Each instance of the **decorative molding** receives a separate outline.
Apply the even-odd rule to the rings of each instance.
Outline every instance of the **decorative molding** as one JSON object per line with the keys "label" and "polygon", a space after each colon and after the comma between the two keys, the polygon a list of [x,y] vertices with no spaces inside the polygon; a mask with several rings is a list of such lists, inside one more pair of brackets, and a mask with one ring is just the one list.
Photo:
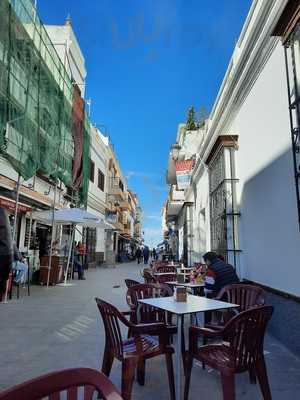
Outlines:
{"label": "decorative molding", "polygon": [[220,137],[219,135],[213,146],[205,161],[205,162],[208,166],[211,162],[219,152],[221,148],[226,147],[236,147],[237,145],[238,139],[238,135],[221,135]]}

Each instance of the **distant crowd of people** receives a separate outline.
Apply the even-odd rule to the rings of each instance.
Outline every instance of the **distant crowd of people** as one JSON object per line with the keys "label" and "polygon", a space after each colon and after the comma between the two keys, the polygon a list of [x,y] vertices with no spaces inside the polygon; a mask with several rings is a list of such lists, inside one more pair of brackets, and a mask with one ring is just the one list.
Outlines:
{"label": "distant crowd of people", "polygon": [[146,245],[142,247],[138,247],[135,253],[135,256],[138,263],[139,264],[143,262],[146,266],[149,262],[150,257],[153,260],[157,260],[158,254],[155,248],[154,247],[151,251],[150,248]]}

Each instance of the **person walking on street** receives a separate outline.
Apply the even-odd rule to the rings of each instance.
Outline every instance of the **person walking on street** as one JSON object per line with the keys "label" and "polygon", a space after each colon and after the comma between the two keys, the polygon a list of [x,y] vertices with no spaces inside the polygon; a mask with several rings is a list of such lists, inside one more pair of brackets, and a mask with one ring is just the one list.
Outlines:
{"label": "person walking on street", "polygon": [[79,240],[77,247],[78,252],[79,254],[78,261],[80,261],[82,266],[83,266],[84,269],[85,263],[86,248],[85,244],[84,244],[80,241]]}
{"label": "person walking on street", "polygon": [[84,280],[86,279],[84,276],[84,269],[82,264],[80,261],[80,255],[79,246],[77,245],[75,245],[76,241],[74,244],[74,266],[77,270],[78,274],[78,279],[80,280]]}
{"label": "person walking on street", "polygon": [[143,252],[144,259],[144,263],[145,265],[148,264],[149,259],[150,251],[148,246],[145,246]]}
{"label": "person walking on street", "polygon": [[157,249],[153,248],[152,253],[152,257],[155,262],[157,258],[156,250]]}
{"label": "person walking on street", "polygon": [[141,262],[142,252],[140,247],[138,247],[136,251],[136,257],[139,265]]}

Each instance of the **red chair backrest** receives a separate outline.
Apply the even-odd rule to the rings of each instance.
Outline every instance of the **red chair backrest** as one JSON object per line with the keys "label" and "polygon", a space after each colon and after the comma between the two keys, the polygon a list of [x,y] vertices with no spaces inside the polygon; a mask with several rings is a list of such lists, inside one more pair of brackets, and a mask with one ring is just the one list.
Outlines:
{"label": "red chair backrest", "polygon": [[158,275],[156,278],[158,283],[163,284],[167,282],[173,282],[177,281],[177,276],[174,272],[174,274],[171,274],[167,273],[169,274]]}
{"label": "red chair backrest", "polygon": [[155,283],[157,283],[157,280],[156,279],[149,271],[145,270],[143,272],[143,276],[146,284]]}
{"label": "red chair backrest", "polygon": [[110,304],[96,297],[96,302],[102,318],[104,326],[106,338],[106,342],[110,349],[112,353],[116,358],[121,359],[123,358],[123,349],[122,336],[120,327],[119,323],[120,317],[120,313],[117,308]]}
{"label": "red chair backrest", "polygon": [[161,265],[156,268],[156,272],[159,273],[169,273],[171,272],[176,273],[176,268],[175,266],[167,265]]}
{"label": "red chair backrest", "polygon": [[247,310],[252,307],[264,305],[265,303],[265,293],[263,289],[257,286],[244,284],[232,284],[224,287],[220,292],[217,297],[225,301],[235,304],[239,304],[239,311],[243,311]]}
{"label": "red chair backrest", "polygon": [[26,382],[4,391],[0,393],[0,400],[38,400],[42,399],[57,400],[63,399],[67,397],[68,400],[77,400],[81,399],[88,400],[92,400],[95,393],[101,395],[104,400],[122,400],[121,396],[115,387],[103,373],[89,368],[78,368],[59,371],[42,376]]}
{"label": "red chair backrest", "polygon": [[130,287],[135,285],[140,284],[140,282],[130,279],[125,279],[125,283],[127,288],[131,288]]}
{"label": "red chair backrest", "polygon": [[136,285],[128,289],[127,296],[130,300],[132,307],[138,314],[136,317],[136,323],[145,323],[162,322],[166,322],[165,316],[165,312],[156,308],[143,304],[139,303],[138,300],[143,299],[159,297],[165,297],[172,296],[172,290],[167,285],[157,284],[139,284],[141,285]]}
{"label": "red chair backrest", "polygon": [[273,313],[273,306],[259,306],[240,313],[229,321],[225,326],[223,332],[225,340],[230,343],[230,349],[232,360],[234,364],[233,367],[241,372],[245,371],[258,359],[263,356],[263,346],[265,333],[267,325]]}

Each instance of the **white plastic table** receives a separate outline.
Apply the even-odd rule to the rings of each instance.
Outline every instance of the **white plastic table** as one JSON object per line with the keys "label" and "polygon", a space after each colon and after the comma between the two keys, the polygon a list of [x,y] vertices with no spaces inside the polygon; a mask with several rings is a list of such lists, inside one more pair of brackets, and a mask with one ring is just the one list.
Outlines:
{"label": "white plastic table", "polygon": [[182,287],[190,288],[192,290],[192,294],[194,294],[196,289],[200,288],[204,288],[205,286],[205,284],[203,283],[189,283],[191,282],[185,283],[180,283],[176,281],[169,281],[164,283],[173,286],[184,286]]}
{"label": "white plastic table", "polygon": [[187,302],[177,302],[173,296],[169,297],[153,298],[143,299],[137,300],[141,303],[146,304],[177,315],[177,332],[176,355],[176,370],[177,374],[176,389],[176,398],[179,400],[182,398],[182,368],[181,357],[182,335],[181,329],[183,316],[186,314],[213,311],[221,309],[230,309],[239,307],[239,305],[225,302],[192,295],[187,295]]}

